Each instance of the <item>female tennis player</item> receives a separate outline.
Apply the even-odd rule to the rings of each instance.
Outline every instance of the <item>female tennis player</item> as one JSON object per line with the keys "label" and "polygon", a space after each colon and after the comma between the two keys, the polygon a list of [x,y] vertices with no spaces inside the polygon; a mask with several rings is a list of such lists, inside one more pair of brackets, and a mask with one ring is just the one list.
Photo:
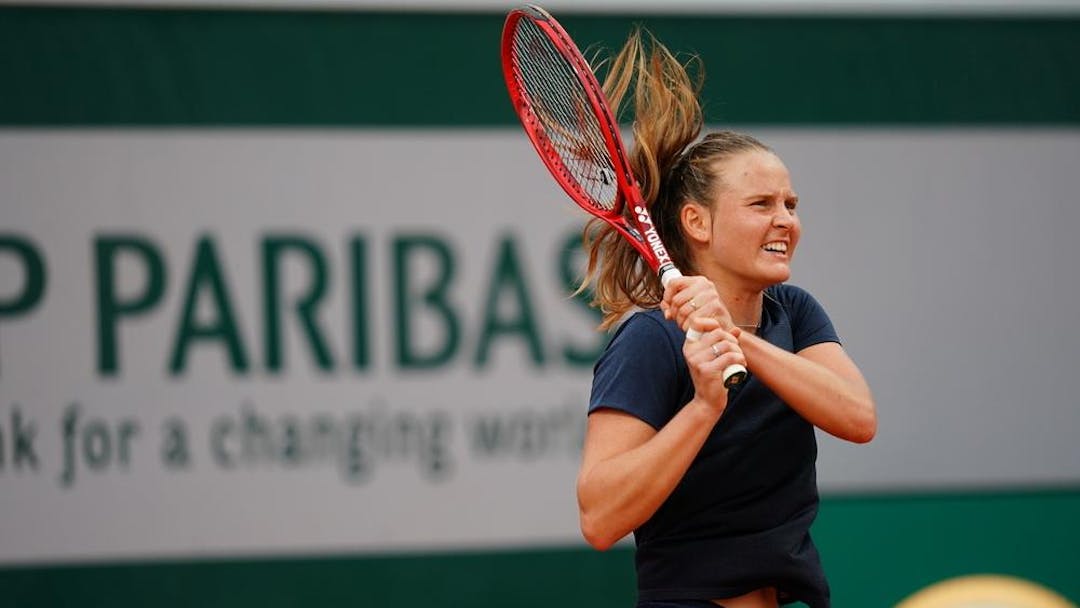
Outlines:
{"label": "female tennis player", "polygon": [[[605,312],[602,328],[618,327],[607,349],[596,364],[578,492],[582,532],[590,544],[602,551],[632,531],[635,535],[639,608],[721,606],[728,608],[771,608],[801,600],[812,608],[830,607],[829,588],[809,530],[818,510],[815,426],[841,439],[864,444],[876,434],[875,405],[866,381],[842,347],[828,315],[808,292],[788,284],[790,264],[801,234],[797,197],[784,164],[770,148],[748,135],[717,131],[699,139],[704,121],[698,100],[699,83],[661,43],[637,30],[612,61],[604,89],[614,109],[632,94],[635,138],[629,157],[656,226],[676,265],[689,275],[672,281],[665,290],[652,275],[635,283],[637,252],[607,224],[594,220],[585,231],[590,256],[586,280],[595,287],[595,303]],[[720,371],[736,363],[747,366],[749,378],[728,390]],[[684,340],[691,327],[703,334],[697,340]]]}

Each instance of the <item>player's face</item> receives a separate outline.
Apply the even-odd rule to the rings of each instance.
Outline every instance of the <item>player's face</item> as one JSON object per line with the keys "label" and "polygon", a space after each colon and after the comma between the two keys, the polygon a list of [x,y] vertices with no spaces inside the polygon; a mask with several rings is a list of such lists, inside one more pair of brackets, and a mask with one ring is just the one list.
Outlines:
{"label": "player's face", "polygon": [[712,240],[710,248],[714,263],[720,272],[741,284],[758,289],[789,280],[790,264],[801,233],[801,225],[796,212],[798,197],[792,188],[787,168],[774,153],[754,149],[718,162],[721,185],[712,202]]}

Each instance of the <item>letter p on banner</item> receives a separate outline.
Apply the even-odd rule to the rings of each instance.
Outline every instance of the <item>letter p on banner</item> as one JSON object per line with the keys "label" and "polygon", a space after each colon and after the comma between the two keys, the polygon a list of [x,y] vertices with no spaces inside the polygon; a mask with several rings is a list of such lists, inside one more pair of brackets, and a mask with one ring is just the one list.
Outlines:
{"label": "letter p on banner", "polygon": [[[0,267],[7,266],[7,260],[12,259],[21,268],[21,273],[0,273],[0,321],[10,318],[25,315],[40,304],[44,296],[46,285],[46,268],[43,256],[29,239],[17,235],[0,233]],[[4,275],[11,277],[21,276],[21,282],[10,284],[3,280]]]}

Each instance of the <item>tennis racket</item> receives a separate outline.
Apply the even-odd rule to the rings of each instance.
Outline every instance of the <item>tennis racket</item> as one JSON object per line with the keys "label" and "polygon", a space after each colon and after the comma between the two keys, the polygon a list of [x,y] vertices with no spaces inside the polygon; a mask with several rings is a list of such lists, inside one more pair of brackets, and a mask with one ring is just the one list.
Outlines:
{"label": "tennis racket", "polygon": [[[551,15],[538,6],[529,5],[510,11],[504,26],[501,51],[504,76],[512,102],[526,133],[555,180],[581,208],[611,225],[635,248],[665,286],[674,278],[683,276],[671,260],[655,228],[627,159],[617,124],[601,88],[584,57],[566,32]],[[735,364],[723,369],[724,385],[730,387],[744,380],[748,371],[741,365]],[[692,328],[687,333],[687,339],[696,340],[701,334]]]}

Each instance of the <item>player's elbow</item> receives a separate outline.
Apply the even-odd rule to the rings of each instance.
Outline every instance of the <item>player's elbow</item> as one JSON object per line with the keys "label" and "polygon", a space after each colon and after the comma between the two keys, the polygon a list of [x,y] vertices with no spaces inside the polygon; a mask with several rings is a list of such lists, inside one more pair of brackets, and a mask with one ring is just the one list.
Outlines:
{"label": "player's elbow", "polygon": [[859,415],[855,417],[849,438],[850,441],[860,444],[866,444],[873,440],[877,432],[877,420],[875,408],[872,401],[865,404]]}
{"label": "player's elbow", "polygon": [[876,435],[876,425],[868,427],[861,427],[855,431],[853,435],[850,439],[853,442],[859,444],[865,444],[871,442]]}
{"label": "player's elbow", "polygon": [[593,518],[590,518],[586,513],[582,512],[580,516],[580,526],[583,537],[590,546],[599,551],[605,551],[611,548],[620,538],[607,529]]}
{"label": "player's elbow", "polygon": [[609,517],[605,517],[598,512],[595,504],[591,508],[582,502],[579,494],[579,524],[582,535],[588,544],[596,550],[605,551],[617,542],[623,535],[617,533],[611,522]]}

